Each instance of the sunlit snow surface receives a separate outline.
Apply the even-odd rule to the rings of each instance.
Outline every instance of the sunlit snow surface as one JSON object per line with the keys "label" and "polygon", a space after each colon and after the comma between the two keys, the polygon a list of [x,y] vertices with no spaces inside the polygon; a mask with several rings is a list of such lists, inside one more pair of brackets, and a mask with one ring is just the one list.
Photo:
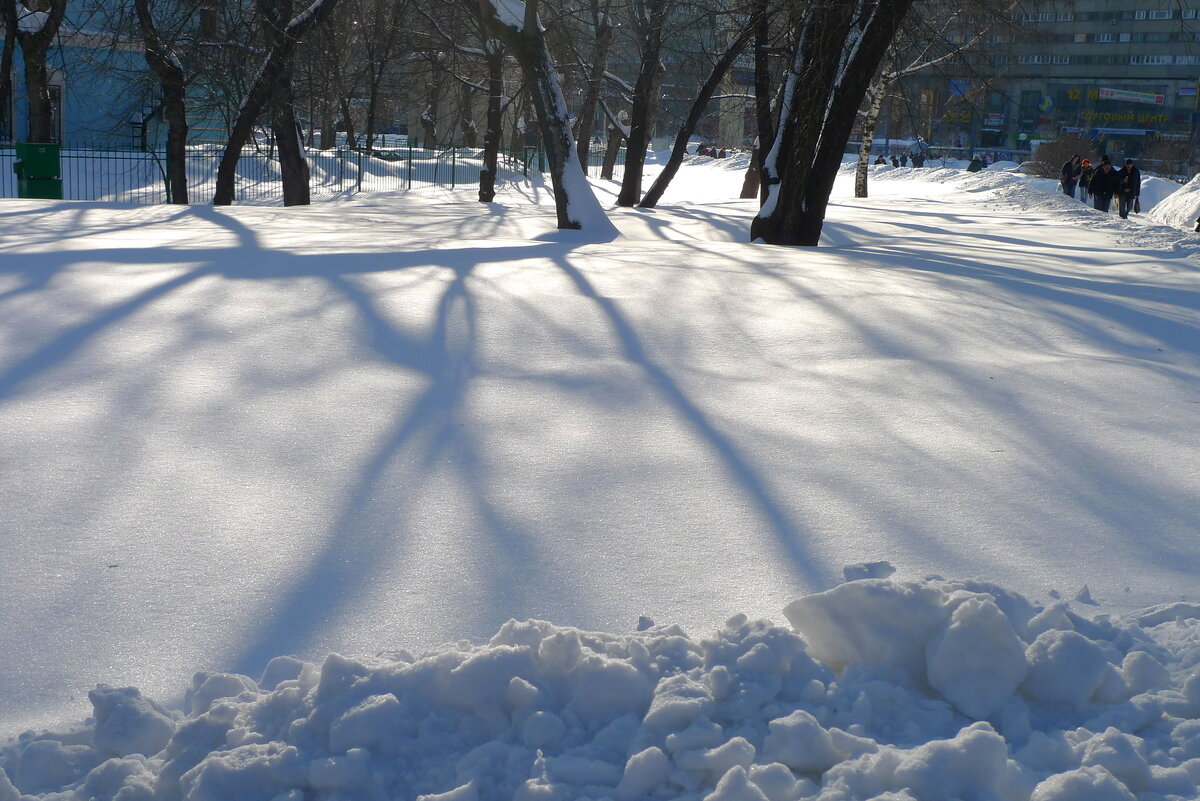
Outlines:
{"label": "sunlit snow surface", "polygon": [[[82,798],[407,798],[453,790],[453,798],[868,798],[905,791],[913,798],[1195,798],[1200,743],[1196,575],[1200,574],[1200,293],[1196,238],[1184,230],[1102,215],[1006,173],[873,168],[872,198],[855,201],[841,182],[819,250],[744,245],[754,204],[736,199],[738,171],[692,163],[659,210],[614,212],[622,238],[603,244],[556,232],[546,191],[509,188],[491,208],[446,193],[302,208],[141,208],[12,200],[0,208],[0,587],[0,735],[38,726],[65,732],[96,708],[99,727],[9,746],[0,760],[21,793],[79,792]],[[882,559],[896,565],[895,581],[856,582],[797,606],[788,604],[839,584],[845,565]],[[984,578],[1009,588],[921,581],[928,575]],[[1131,611],[1186,599],[1139,624]],[[635,635],[641,614],[660,625]]]}

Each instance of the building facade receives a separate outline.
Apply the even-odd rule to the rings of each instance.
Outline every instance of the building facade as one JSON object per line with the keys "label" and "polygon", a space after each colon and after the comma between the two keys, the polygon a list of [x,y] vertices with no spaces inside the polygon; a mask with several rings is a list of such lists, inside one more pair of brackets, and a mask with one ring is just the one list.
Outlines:
{"label": "building facade", "polygon": [[[905,115],[888,121],[897,136],[922,134],[936,145],[984,151],[996,158],[1025,158],[1037,143],[1074,133],[1095,142],[1101,152],[1140,155],[1173,143],[1185,148],[1196,133],[1197,85],[1200,74],[1200,0],[1059,0],[1027,3],[1006,25],[992,25],[966,63],[934,75],[923,73],[907,83]],[[960,41],[973,35],[968,28],[958,35]]]}

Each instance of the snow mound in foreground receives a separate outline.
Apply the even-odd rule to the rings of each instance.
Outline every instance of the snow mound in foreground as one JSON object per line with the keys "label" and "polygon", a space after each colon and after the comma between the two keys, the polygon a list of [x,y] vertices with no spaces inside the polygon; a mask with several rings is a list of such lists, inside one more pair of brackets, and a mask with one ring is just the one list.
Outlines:
{"label": "snow mound in foreground", "polygon": [[403,651],[360,660],[331,654],[320,667],[287,656],[273,660],[258,681],[234,674],[196,674],[182,711],[167,711],[132,688],[99,687],[89,694],[95,715],[77,732],[23,735],[0,750],[0,801],[31,797],[115,801],[300,801],[304,799],[422,799],[426,801],[695,799],[699,801],[824,801],[992,799],[1035,801],[1190,799],[1200,793],[1200,628],[1191,609],[1181,607],[1120,621],[1081,618],[1061,602],[1042,608],[996,585],[967,581],[899,582],[872,577],[793,602],[785,611],[795,630],[735,616],[710,638],[694,639],[672,625],[626,635],[591,633],[539,621],[509,622],[485,645],[461,644],[418,656]]}

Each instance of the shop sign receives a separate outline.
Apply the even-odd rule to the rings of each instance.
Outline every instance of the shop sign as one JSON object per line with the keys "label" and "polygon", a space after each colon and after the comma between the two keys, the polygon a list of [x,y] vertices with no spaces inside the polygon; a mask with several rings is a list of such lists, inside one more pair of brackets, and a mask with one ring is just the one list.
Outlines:
{"label": "shop sign", "polygon": [[1165,95],[1109,88],[1098,88],[1098,97],[1102,99],[1115,100],[1138,103],[1165,105]]}

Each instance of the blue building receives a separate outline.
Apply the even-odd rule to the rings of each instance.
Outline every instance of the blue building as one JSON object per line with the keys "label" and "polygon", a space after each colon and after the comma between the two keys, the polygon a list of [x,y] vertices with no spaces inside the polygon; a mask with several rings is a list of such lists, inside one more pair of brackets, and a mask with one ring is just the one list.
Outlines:
{"label": "blue building", "polygon": [[[147,64],[135,19],[127,4],[101,0],[68,0],[66,14],[47,57],[49,87],[54,119],[52,139],[68,147],[126,148],[139,149],[158,147],[166,140],[159,105],[157,83]],[[0,137],[7,141],[25,141],[28,137],[28,105],[23,54],[18,43],[13,54],[13,93],[9,108],[1,110]],[[192,138],[196,141],[224,141],[225,121],[200,113],[192,123]],[[51,0],[18,0],[19,26],[37,25],[49,8]]]}

